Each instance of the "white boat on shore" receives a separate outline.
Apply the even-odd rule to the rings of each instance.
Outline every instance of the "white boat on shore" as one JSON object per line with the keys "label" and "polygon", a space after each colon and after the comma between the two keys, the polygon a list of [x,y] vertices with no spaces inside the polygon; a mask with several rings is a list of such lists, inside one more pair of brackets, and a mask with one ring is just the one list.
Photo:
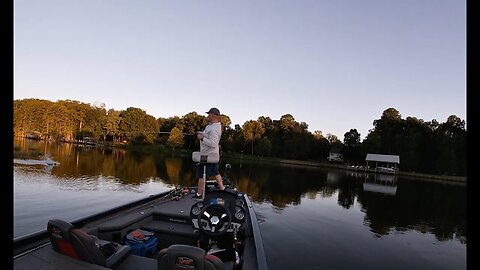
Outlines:
{"label": "white boat on shore", "polygon": [[56,166],[60,164],[59,162],[55,161],[48,157],[48,158],[38,160],[36,159],[15,159],[13,160],[14,164],[31,165],[35,165],[52,166]]}
{"label": "white boat on shore", "polygon": [[376,167],[375,170],[375,172],[382,173],[390,174],[394,174],[398,172],[397,171],[395,168],[389,167]]}

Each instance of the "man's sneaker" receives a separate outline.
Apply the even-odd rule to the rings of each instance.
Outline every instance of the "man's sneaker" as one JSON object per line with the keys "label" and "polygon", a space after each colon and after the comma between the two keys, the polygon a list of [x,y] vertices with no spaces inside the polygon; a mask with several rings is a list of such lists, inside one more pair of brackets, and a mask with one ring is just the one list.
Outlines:
{"label": "man's sneaker", "polygon": [[192,197],[195,199],[201,199],[202,197],[201,193],[199,196],[196,192],[195,195]]}

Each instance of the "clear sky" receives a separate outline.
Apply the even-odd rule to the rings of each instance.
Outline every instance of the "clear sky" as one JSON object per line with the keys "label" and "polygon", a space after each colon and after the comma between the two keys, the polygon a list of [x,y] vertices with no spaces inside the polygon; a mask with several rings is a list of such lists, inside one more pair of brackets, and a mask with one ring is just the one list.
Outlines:
{"label": "clear sky", "polygon": [[135,0],[14,0],[14,99],[36,98],[54,101],[68,99],[93,104],[104,103],[107,109],[123,110],[129,107],[141,108],[154,117],[182,116],[193,111],[202,114],[212,107],[217,107],[232,119],[232,126],[266,115],[275,120],[288,113],[298,122],[307,122],[310,131],[320,130],[324,134],[333,134],[343,141],[343,135],[354,127],[364,140],[375,119],[379,119],[385,109],[392,107],[399,111],[403,119],[410,116],[429,121],[445,122],[452,113],[466,122],[466,2],[459,0],[264,0],[249,1],[193,0],[189,1]]}

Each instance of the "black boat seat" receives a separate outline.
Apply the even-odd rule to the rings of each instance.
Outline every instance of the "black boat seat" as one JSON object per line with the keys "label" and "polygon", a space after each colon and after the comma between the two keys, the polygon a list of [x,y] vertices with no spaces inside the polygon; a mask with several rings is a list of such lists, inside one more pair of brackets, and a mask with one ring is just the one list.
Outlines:
{"label": "black boat seat", "polygon": [[157,255],[158,265],[158,269],[173,270],[181,269],[198,270],[222,270],[227,269],[224,263],[217,257],[213,255],[207,255],[204,250],[198,247],[187,245],[175,244],[161,250]]}
{"label": "black boat seat", "polygon": [[129,255],[131,248],[125,245],[119,245],[108,241],[102,240],[93,235],[86,232],[80,229],[74,228],[73,224],[58,219],[48,220],[47,228],[52,246],[54,250],[65,255],[91,263],[113,269],[117,267],[119,263]]}

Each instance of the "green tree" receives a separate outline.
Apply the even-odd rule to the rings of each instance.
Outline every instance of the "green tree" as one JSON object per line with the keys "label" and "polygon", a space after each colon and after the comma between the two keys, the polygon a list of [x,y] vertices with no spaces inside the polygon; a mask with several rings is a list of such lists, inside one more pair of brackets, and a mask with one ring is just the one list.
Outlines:
{"label": "green tree", "polygon": [[120,112],[113,109],[109,109],[107,114],[105,122],[103,128],[104,140],[106,140],[106,137],[109,136],[111,137],[114,143],[119,135],[119,125],[121,121]]}
{"label": "green tree", "polygon": [[203,130],[208,123],[207,118],[202,115],[199,115],[195,112],[190,112],[178,120],[176,127],[186,134],[190,134],[192,135],[185,136],[183,145],[184,145],[189,149],[193,150],[198,144],[195,135],[197,131]]}
{"label": "green tree", "polygon": [[438,134],[440,147],[441,150],[438,157],[438,167],[437,171],[444,170],[440,173],[453,174],[459,174],[466,175],[466,137],[465,122],[455,115],[450,115],[445,123],[440,124],[436,132]]}
{"label": "green tree", "polygon": [[183,135],[181,129],[177,127],[174,127],[171,131],[167,142],[172,148],[174,152],[175,150],[176,147],[180,147],[184,144]]}
{"label": "green tree", "polygon": [[222,133],[228,128],[230,127],[232,123],[230,117],[226,115],[222,114],[221,114],[220,118],[220,122],[222,127]]}
{"label": "green tree", "polygon": [[76,118],[77,114],[73,111],[72,106],[73,102],[70,100],[60,100],[55,103],[53,110],[54,118],[54,122],[57,123],[56,127],[54,130],[54,138],[67,141],[74,141],[74,133],[80,128],[77,124],[78,118]]}
{"label": "green tree", "polygon": [[269,139],[265,137],[263,137],[258,140],[255,147],[257,154],[261,156],[269,156],[271,153],[272,145]]}
{"label": "green tree", "polygon": [[176,127],[180,128],[183,133],[191,134],[195,134],[198,130],[199,131],[203,130],[208,123],[207,118],[202,115],[199,115],[195,112],[190,112],[182,117],[177,123]]}
{"label": "green tree", "polygon": [[295,127],[296,123],[295,118],[290,114],[284,114],[286,115],[282,115],[279,121],[279,127],[281,131],[286,132],[292,132]]}
{"label": "green tree", "polygon": [[158,133],[158,123],[154,117],[150,115],[146,114],[146,112],[138,108],[129,107],[127,110],[121,112],[121,121],[119,127],[120,132],[130,141],[133,141],[135,138],[136,143],[152,143],[156,137]]}
{"label": "green tree", "polygon": [[326,138],[331,144],[333,143],[340,142],[340,141],[336,135],[329,133],[327,133]]}
{"label": "green tree", "polygon": [[250,121],[245,122],[243,126],[242,125],[243,137],[244,137],[246,141],[251,143],[251,153],[253,156],[254,152],[254,141],[257,139],[261,138],[261,137],[265,131],[264,126],[263,128],[262,124],[257,121],[253,120],[248,120]]}
{"label": "green tree", "polygon": [[105,108],[103,107],[91,107],[86,111],[85,116],[85,129],[91,130],[92,136],[96,140],[100,139],[105,140],[106,134],[103,128],[106,124],[107,120],[107,113]]}
{"label": "green tree", "polygon": [[399,111],[393,108],[387,108],[383,113],[380,119],[374,120],[375,132],[379,134],[381,139],[381,152],[385,154],[397,154],[400,152],[401,146],[402,137],[404,136],[404,122]]}
{"label": "green tree", "polygon": [[361,161],[360,144],[360,135],[356,129],[350,129],[350,131],[344,134],[344,146],[342,154],[345,161],[347,161],[351,163],[357,163]]}

